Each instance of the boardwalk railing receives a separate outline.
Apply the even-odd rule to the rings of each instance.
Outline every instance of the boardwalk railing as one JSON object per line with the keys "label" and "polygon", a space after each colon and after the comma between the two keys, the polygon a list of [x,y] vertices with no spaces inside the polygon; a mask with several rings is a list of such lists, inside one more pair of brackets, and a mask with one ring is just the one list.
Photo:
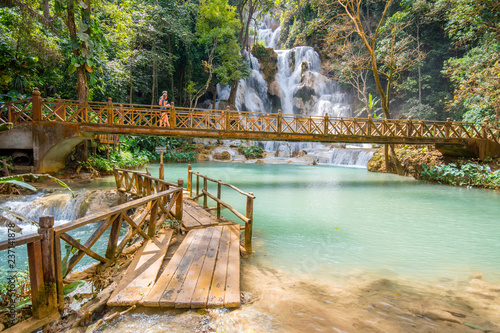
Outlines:
{"label": "boardwalk railing", "polygon": [[[42,320],[49,314],[63,308],[64,304],[64,276],[72,271],[84,256],[88,256],[102,263],[111,264],[116,256],[120,254],[134,235],[139,234],[143,239],[148,239],[154,236],[157,228],[168,219],[182,220],[182,207],[183,183],[182,178],[175,184],[153,177],[146,173],[119,169],[114,169],[118,190],[130,193],[139,198],[98,213],[86,216],[65,224],[54,227],[54,218],[50,216],[40,217],[38,234],[24,236],[0,242],[0,251],[5,250],[11,252],[12,248],[27,244],[31,288],[32,310],[34,318]],[[93,223],[98,223],[88,239],[83,244],[69,234],[69,232]],[[100,254],[91,249],[109,228],[110,229],[105,253]],[[61,239],[77,250],[72,256],[63,261],[61,249]],[[128,212],[133,208],[145,207],[139,216],[134,219],[128,216]],[[121,227],[123,220],[129,225],[129,229],[123,238],[118,242]],[[148,231],[143,231],[145,223],[149,219]],[[39,328],[34,322],[29,331]]]}
{"label": "boardwalk railing", "polygon": [[326,141],[333,138],[341,142],[418,143],[449,142],[455,139],[484,139],[500,143],[500,128],[491,124],[486,120],[482,123],[442,121],[415,121],[410,118],[404,119],[343,118],[339,117],[295,115],[278,113],[261,113],[225,110],[212,110],[177,107],[172,103],[168,112],[170,127],[165,128],[160,125],[160,110],[158,106],[113,103],[110,98],[107,102],[86,102],[56,99],[41,98],[39,91],[35,90],[32,98],[13,102],[6,102],[0,106],[0,123],[11,122],[16,124],[34,121],[55,121],[85,124],[86,130],[102,133],[126,133],[125,127],[130,128],[129,132],[145,134],[158,130],[168,131],[177,130],[178,134],[189,136],[218,135],[229,137],[232,132],[234,137],[267,139],[272,140],[298,140],[313,139],[317,141]]}
{"label": "boardwalk railing", "polygon": [[[188,180],[187,189],[191,198],[195,201],[203,196],[203,208],[208,209],[208,197],[217,203],[216,210],[218,220],[221,221],[221,212],[222,206],[228,209],[237,217],[245,223],[244,247],[248,253],[252,253],[252,238],[253,216],[253,202],[255,198],[254,194],[250,192],[248,193],[242,191],[233,185],[222,182],[222,181],[213,179],[192,170],[191,164],[188,167]],[[239,212],[229,204],[225,202],[221,199],[222,195],[222,186],[227,187],[241,194],[246,197],[246,210],[245,215]],[[217,184],[217,194],[215,195],[208,191],[208,183],[209,181]],[[193,198],[193,175],[196,176],[196,194]],[[203,187],[200,192],[200,178],[203,178]]]}

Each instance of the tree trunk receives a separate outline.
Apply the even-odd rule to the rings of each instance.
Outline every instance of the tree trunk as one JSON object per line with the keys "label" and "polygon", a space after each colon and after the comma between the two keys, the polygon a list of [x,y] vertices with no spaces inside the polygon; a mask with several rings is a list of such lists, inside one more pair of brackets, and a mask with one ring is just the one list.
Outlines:
{"label": "tree trunk", "polygon": [[133,102],[133,83],[132,78],[133,62],[131,57],[130,59],[130,64],[129,81],[130,86],[129,97],[129,103],[132,104]]}
{"label": "tree trunk", "polygon": [[[82,101],[86,101],[88,96],[88,78],[86,69],[84,65],[80,65],[77,69],[77,86],[78,100]],[[76,32],[75,11],[75,6],[73,1],[69,1],[67,9],[68,19],[67,23],[69,32],[72,39],[79,40]],[[80,41],[80,47],[77,49],[73,49],[73,54],[75,58],[80,56],[82,49],[86,49],[85,44]],[[87,7],[83,12],[90,12],[90,4],[89,0],[86,0]],[[87,33],[89,32],[87,29]]]}
{"label": "tree trunk", "polygon": [[153,66],[152,81],[152,96],[151,105],[155,105],[156,103],[156,99],[155,97],[157,88],[156,85],[156,64],[156,57],[153,61]]}
{"label": "tree trunk", "polygon": [[49,0],[42,0],[43,6],[43,15],[46,20],[50,20],[50,15]]}
{"label": "tree trunk", "polygon": [[231,85],[230,95],[229,96],[228,103],[231,108],[235,110],[236,110],[235,102],[236,98],[236,95],[239,83],[239,80],[234,80]]}

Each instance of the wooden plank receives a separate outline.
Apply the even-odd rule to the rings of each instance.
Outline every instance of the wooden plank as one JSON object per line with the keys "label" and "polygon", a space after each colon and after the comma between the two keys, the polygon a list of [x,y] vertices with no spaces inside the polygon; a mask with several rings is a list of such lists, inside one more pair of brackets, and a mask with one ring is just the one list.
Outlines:
{"label": "wooden plank", "polygon": [[175,300],[175,308],[190,308],[191,303],[191,299],[198,281],[203,264],[207,254],[208,248],[215,230],[214,228],[208,228],[205,232],[197,249],[187,275],[181,289],[179,291],[177,296]]}
{"label": "wooden plank", "polygon": [[60,320],[60,316],[59,312],[55,311],[51,314],[39,319],[32,317],[13,326],[2,331],[2,333],[9,333],[30,332],[36,331],[40,328],[56,320]]}
{"label": "wooden plank", "polygon": [[[161,275],[157,280],[155,284],[143,301],[143,305],[146,306],[156,307],[159,306],[159,301],[163,293],[173,276],[175,272],[175,268],[179,265],[187,251],[194,237],[195,233],[189,232],[186,237],[177,250],[165,269]],[[172,268],[174,269],[172,272]]]}
{"label": "wooden plank", "polygon": [[128,268],[124,277],[106,304],[110,306],[129,306],[141,303],[144,297],[153,285],[155,281],[173,234],[173,229],[167,229],[157,236],[147,241],[145,245],[141,248]]}
{"label": "wooden plank", "polygon": [[193,294],[191,302],[191,308],[202,308],[206,307],[212,280],[212,276],[215,268],[217,255],[221,236],[223,227],[213,227],[214,231],[212,238],[207,251],[206,257],[203,264],[196,288],[195,292]]}
{"label": "wooden plank", "polygon": [[240,297],[240,271],[239,228],[237,229],[232,226],[228,226],[224,228],[231,230],[230,235],[229,254],[225,293],[224,302],[224,307],[236,307],[240,306],[241,302]]}
{"label": "wooden plank", "polygon": [[229,253],[230,235],[231,233],[228,227],[223,228],[218,250],[215,268],[211,284],[210,289],[207,305],[208,308],[222,307],[224,304],[225,289],[226,283]]}
{"label": "wooden plank", "polygon": [[189,211],[185,211],[183,215],[182,224],[185,227],[189,229],[192,228],[197,227],[201,225],[197,220],[192,217]]}
{"label": "wooden plank", "polygon": [[[174,302],[185,280],[194,258],[196,252],[205,233],[210,230],[204,229],[191,230],[190,233],[194,233],[194,236],[186,253],[183,257],[180,263],[176,267],[174,272],[173,267],[168,271],[173,272],[173,275],[169,283],[163,292],[160,299],[158,303],[160,307],[173,307],[175,306]],[[166,270],[169,268],[167,264]]]}

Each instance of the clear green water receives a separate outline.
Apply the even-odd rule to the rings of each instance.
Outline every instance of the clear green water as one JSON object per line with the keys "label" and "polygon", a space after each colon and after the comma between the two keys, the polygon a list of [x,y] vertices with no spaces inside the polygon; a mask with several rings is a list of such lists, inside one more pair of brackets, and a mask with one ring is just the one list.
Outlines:
{"label": "clear green water", "polygon": [[[384,276],[398,276],[403,278],[424,280],[465,279],[473,272],[481,272],[490,281],[500,281],[500,194],[491,191],[453,187],[424,183],[408,178],[394,175],[371,173],[365,169],[322,166],[218,163],[202,164],[193,164],[193,170],[234,185],[246,192],[253,192],[256,196],[254,207],[254,241],[255,259],[293,273],[341,276],[366,271],[378,273]],[[244,212],[246,200],[234,191],[223,189],[222,198]],[[167,165],[165,175],[167,180],[174,180],[180,177],[186,179],[186,165]],[[154,174],[157,170],[157,165],[151,165],[148,169]],[[227,210],[222,213],[230,217]]]}
{"label": "clear green water", "polygon": [[[481,272],[489,281],[500,281],[500,194],[490,191],[421,183],[410,178],[392,175],[371,173],[364,169],[327,166],[316,166],[228,163],[193,163],[193,170],[234,185],[246,192],[253,192],[256,197],[254,204],[254,261],[295,274],[307,274],[315,276],[342,277],[369,272],[384,276],[433,281],[468,278],[472,272]],[[164,178],[174,182],[179,178],[186,180],[187,164],[167,164]],[[244,213],[246,201],[243,196],[223,187],[222,198]],[[114,188],[114,177],[109,177],[92,183],[92,187]],[[86,238],[91,230],[77,229],[74,237]],[[154,175],[158,175],[158,165],[151,165],[147,168]],[[105,249],[105,243],[94,245],[93,250]],[[222,215],[231,218],[232,214],[225,210]],[[81,263],[89,265],[93,260],[89,258]]]}

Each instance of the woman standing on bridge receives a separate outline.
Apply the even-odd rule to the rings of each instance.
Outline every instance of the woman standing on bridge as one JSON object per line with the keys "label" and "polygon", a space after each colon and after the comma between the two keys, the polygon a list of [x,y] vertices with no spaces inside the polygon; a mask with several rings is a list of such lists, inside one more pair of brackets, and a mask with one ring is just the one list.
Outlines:
{"label": "woman standing on bridge", "polygon": [[167,107],[170,107],[170,105],[167,98],[168,97],[168,93],[167,91],[163,91],[161,96],[159,100],[159,104],[161,107],[160,126],[165,126],[170,127],[168,113]]}

